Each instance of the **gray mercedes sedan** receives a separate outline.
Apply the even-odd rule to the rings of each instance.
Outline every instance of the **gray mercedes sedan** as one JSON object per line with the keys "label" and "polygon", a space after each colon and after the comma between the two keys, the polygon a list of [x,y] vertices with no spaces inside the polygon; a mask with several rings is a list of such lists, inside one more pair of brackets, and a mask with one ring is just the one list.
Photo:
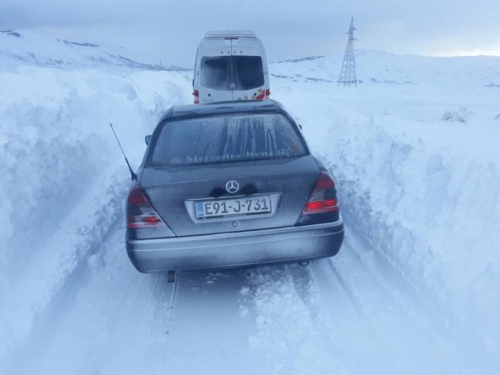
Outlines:
{"label": "gray mercedes sedan", "polygon": [[179,106],[172,107],[163,115],[152,135],[146,138],[147,150],[128,194],[126,216],[127,227],[126,240],[127,252],[134,266],[141,272],[157,272],[181,270],[222,268],[285,262],[300,262],[337,255],[344,237],[343,221],[339,211],[335,184],[331,175],[319,159],[312,155],[299,126],[278,102],[268,100],[263,102],[251,101]]}

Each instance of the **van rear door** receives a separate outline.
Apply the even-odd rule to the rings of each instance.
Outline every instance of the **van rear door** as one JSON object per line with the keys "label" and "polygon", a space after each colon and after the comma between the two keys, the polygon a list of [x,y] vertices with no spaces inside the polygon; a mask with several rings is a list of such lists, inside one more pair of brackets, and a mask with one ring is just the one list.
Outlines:
{"label": "van rear door", "polygon": [[232,89],[234,85],[233,82],[231,64],[231,40],[212,39],[214,40],[205,40],[201,56],[199,77],[200,87],[200,102],[212,102],[233,101]]}
{"label": "van rear door", "polygon": [[263,100],[266,96],[266,91],[269,87],[269,82],[267,82],[267,66],[263,49],[258,41],[254,39],[248,39],[243,38],[232,40],[232,67],[234,84],[233,95],[233,100]]}

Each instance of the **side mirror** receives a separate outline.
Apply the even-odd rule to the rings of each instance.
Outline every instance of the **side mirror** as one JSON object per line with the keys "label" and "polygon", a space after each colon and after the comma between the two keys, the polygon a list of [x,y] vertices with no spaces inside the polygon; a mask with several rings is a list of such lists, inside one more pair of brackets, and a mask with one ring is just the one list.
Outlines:
{"label": "side mirror", "polygon": [[151,141],[151,137],[152,137],[151,135],[147,135],[146,137],[145,135],[145,141],[146,145],[149,145]]}

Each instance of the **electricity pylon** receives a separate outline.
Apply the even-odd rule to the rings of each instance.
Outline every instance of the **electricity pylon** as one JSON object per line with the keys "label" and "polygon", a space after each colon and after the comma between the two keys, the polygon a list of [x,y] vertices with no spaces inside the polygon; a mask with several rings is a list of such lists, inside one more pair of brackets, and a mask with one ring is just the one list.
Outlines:
{"label": "electricity pylon", "polygon": [[354,31],[358,29],[354,28],[353,18],[352,17],[348,33],[348,41],[340,73],[337,83],[339,85],[348,86],[355,85],[357,88],[356,67],[355,60],[354,43],[352,43],[356,40],[354,37]]}

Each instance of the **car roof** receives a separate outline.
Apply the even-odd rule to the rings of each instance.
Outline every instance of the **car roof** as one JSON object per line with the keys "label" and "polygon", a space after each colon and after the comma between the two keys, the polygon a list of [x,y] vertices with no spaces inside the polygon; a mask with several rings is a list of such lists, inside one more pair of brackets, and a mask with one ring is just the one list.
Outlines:
{"label": "car roof", "polygon": [[283,106],[278,102],[274,100],[266,100],[260,101],[254,100],[238,101],[221,102],[206,104],[195,104],[175,106],[168,109],[163,115],[160,120],[160,122],[170,119],[177,119],[229,114],[247,114],[267,112],[275,112],[284,111]]}

